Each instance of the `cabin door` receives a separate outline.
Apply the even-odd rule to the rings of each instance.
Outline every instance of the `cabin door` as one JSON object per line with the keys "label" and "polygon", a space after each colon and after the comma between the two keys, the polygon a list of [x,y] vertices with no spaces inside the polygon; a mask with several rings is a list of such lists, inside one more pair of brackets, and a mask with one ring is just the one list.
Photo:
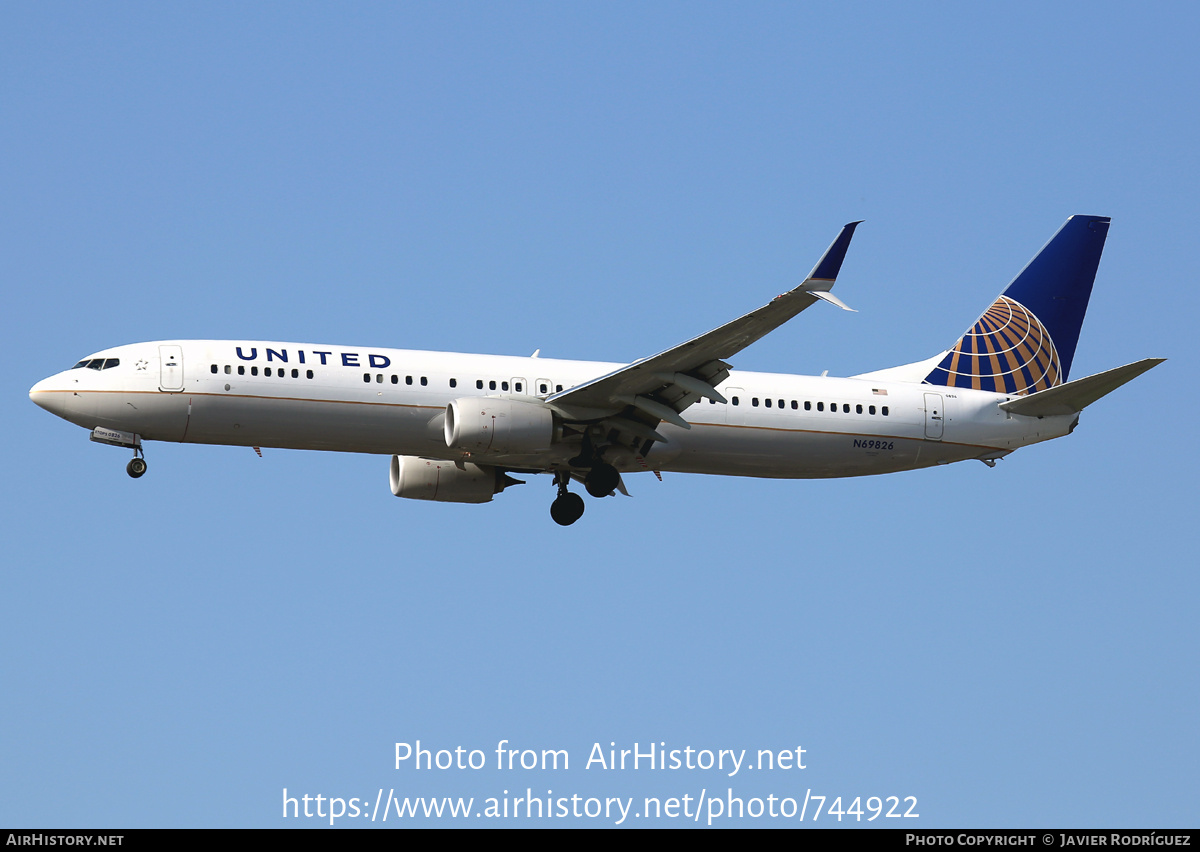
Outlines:
{"label": "cabin door", "polygon": [[181,392],[184,388],[182,347],[175,345],[159,345],[160,359],[160,390],[167,392]]}
{"label": "cabin door", "polygon": [[925,436],[930,439],[941,440],[943,435],[944,423],[944,402],[941,394],[933,393],[925,393]]}

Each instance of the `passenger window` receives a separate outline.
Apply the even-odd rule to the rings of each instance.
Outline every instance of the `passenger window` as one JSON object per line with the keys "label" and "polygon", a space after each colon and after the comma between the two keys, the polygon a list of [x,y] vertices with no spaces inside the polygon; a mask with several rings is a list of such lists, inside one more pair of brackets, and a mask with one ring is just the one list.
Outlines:
{"label": "passenger window", "polygon": [[406,375],[405,381],[406,385],[410,385],[410,387],[413,383],[413,379],[411,375],[407,376]]}
{"label": "passenger window", "polygon": [[476,381],[476,388],[479,389],[483,389],[483,379],[482,381],[481,379]]}
{"label": "passenger window", "polygon": [[[308,379],[312,379],[314,378],[314,374],[312,370],[308,369],[306,373]],[[393,379],[395,378],[393,375]]]}
{"label": "passenger window", "polygon": [[[218,366],[214,364],[212,365],[211,366],[211,373],[216,374],[218,373]],[[80,365],[75,365],[78,366]]]}
{"label": "passenger window", "polygon": [[489,381],[489,389],[492,390],[496,390],[496,383],[494,380],[490,380],[492,381]]}
{"label": "passenger window", "polygon": [[882,414],[882,416],[888,416],[889,414],[889,407],[887,406],[883,406],[881,410]]}
{"label": "passenger window", "polygon": [[[383,374],[376,374],[376,383],[382,383],[383,381]],[[295,371],[292,372],[295,373]]]}
{"label": "passenger window", "polygon": [[232,370],[230,365],[225,365],[224,370],[225,374],[231,374]]}
{"label": "passenger window", "polygon": [[542,382],[539,386],[539,393],[544,394],[548,392],[548,385]]}
{"label": "passenger window", "polygon": [[870,415],[875,415],[876,413],[876,408],[873,404],[868,407],[868,411]]}
{"label": "passenger window", "polygon": [[518,382],[516,382],[514,388],[515,392],[520,393],[522,393],[522,383]]}
{"label": "passenger window", "polygon": [[557,384],[556,387],[556,393],[561,391],[563,390],[563,386],[561,384]]}
{"label": "passenger window", "polygon": [[772,407],[772,401],[770,398],[766,398],[768,399],[765,399],[765,405],[768,409]]}
{"label": "passenger window", "polygon": [[268,367],[267,367],[265,368],[264,369],[264,376],[269,377],[273,376],[272,375],[272,368]]}
{"label": "passenger window", "polygon": [[757,398],[752,398],[752,406],[754,407],[758,407],[759,403],[759,399]]}
{"label": "passenger window", "polygon": [[396,384],[398,384],[398,375],[392,373],[391,378],[391,383],[395,385]]}
{"label": "passenger window", "polygon": [[824,411],[824,403],[819,401],[817,404],[817,410],[820,412]]}
{"label": "passenger window", "polygon": [[[293,378],[299,378],[299,373],[298,368],[292,368],[291,374]],[[379,376],[379,381],[382,381],[382,375]]]}
{"label": "passenger window", "polygon": [[252,366],[251,369],[251,375],[253,376],[257,376],[258,374],[258,367],[256,366]]}
{"label": "passenger window", "polygon": [[792,400],[791,403],[791,408],[794,410],[798,410],[798,403],[796,400]]}
{"label": "passenger window", "polygon": [[421,386],[427,386],[428,381],[427,377],[421,376],[420,381]]}
{"label": "passenger window", "polygon": [[509,384],[507,381],[503,381],[502,383],[501,381],[501,389],[506,392],[509,390]]}
{"label": "passenger window", "polygon": [[371,379],[371,377],[369,373],[364,373],[363,378],[364,382],[366,383],[370,383]]}
{"label": "passenger window", "polygon": [[457,384],[457,380],[455,378],[451,378],[449,381],[449,386],[452,388],[456,388]]}
{"label": "passenger window", "polygon": [[238,375],[245,375],[245,369],[244,365],[239,365],[238,368]]}
{"label": "passenger window", "polygon": [[737,396],[733,396],[735,397],[732,397],[732,404],[736,406],[739,405],[739,399]]}
{"label": "passenger window", "polygon": [[811,410],[812,404],[811,406],[811,401],[805,401],[804,406],[804,410],[809,411]]}
{"label": "passenger window", "polygon": [[861,404],[857,404],[859,405],[856,405],[856,413],[858,414],[862,414],[863,412],[863,408]]}

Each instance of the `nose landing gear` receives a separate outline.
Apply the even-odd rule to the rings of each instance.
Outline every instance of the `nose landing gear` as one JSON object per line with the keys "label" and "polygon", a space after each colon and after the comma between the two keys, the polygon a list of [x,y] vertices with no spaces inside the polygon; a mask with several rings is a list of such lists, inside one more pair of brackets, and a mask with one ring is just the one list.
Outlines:
{"label": "nose landing gear", "polygon": [[134,479],[139,478],[144,475],[147,469],[147,464],[141,454],[140,449],[134,451],[138,453],[127,465],[126,470],[129,476]]}
{"label": "nose landing gear", "polygon": [[566,485],[569,480],[569,474],[563,471],[555,472],[555,481],[558,488],[558,495],[551,505],[550,512],[553,520],[560,525],[565,526],[571,525],[583,515],[585,508],[584,500],[580,495],[569,492]]}
{"label": "nose landing gear", "polygon": [[142,449],[142,443],[140,435],[134,433],[115,430],[97,426],[92,431],[90,440],[99,443],[132,449],[134,453],[133,459],[127,464],[126,471],[131,478],[139,478],[145,474],[147,467]]}

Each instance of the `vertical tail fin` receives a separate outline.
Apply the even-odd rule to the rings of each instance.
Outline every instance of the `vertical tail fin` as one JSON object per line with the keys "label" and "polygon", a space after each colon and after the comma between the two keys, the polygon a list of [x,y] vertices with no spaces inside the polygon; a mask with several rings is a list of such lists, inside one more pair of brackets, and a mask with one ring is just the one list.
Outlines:
{"label": "vertical tail fin", "polygon": [[923,381],[930,384],[1018,394],[1031,393],[1058,385],[1067,380],[1111,219],[1104,217],[1072,215],[980,318],[941,359]]}

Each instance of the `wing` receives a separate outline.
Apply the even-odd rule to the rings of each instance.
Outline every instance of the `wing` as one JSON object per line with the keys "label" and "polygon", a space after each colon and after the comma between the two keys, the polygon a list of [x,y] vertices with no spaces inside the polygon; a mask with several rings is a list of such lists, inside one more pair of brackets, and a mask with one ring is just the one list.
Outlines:
{"label": "wing", "polygon": [[641,439],[665,442],[665,438],[653,428],[662,420],[686,429],[691,427],[679,414],[702,397],[726,402],[716,388],[729,374],[730,365],[725,361],[789,320],[820,299],[851,310],[830,293],[858,222],[847,223],[802,284],[759,309],[679,345],[547,398],[548,402],[570,420],[582,422],[605,420]]}

